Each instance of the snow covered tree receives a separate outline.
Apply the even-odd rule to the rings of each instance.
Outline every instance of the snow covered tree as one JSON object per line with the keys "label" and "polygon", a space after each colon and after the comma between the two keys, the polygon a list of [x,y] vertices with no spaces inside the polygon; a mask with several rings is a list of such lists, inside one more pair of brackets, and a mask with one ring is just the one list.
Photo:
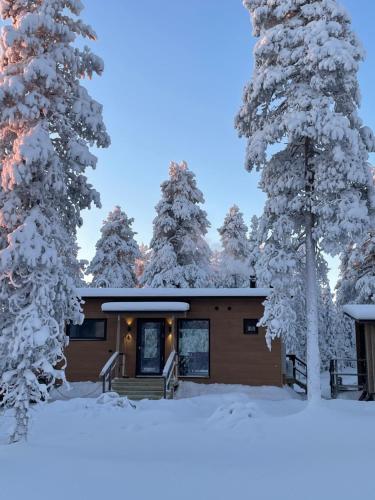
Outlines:
{"label": "snow covered tree", "polygon": [[140,282],[145,268],[150,261],[151,257],[151,253],[152,253],[148,245],[141,243],[139,246],[140,256],[136,259],[135,264],[135,272],[137,280],[137,282]]}
{"label": "snow covered tree", "polygon": [[242,261],[246,260],[248,256],[248,246],[247,233],[248,229],[244,221],[243,214],[235,204],[229,210],[228,214],[225,217],[223,225],[218,230],[225,255],[229,256]]}
{"label": "snow covered tree", "polygon": [[70,274],[69,255],[76,236],[76,228],[83,223],[79,212],[93,203],[99,204],[98,194],[87,181],[84,174],[87,167],[95,167],[97,159],[89,152],[89,146],[106,147],[110,143],[102,119],[102,107],[94,101],[80,84],[80,78],[102,73],[104,63],[87,48],[80,50],[72,45],[77,36],[95,40],[95,33],[78,18],[83,4],[78,0],[0,0],[0,15],[7,24],[2,27],[0,65],[0,228],[7,241],[0,251],[0,298],[6,310],[6,316],[1,325],[0,344],[0,385],[3,397],[1,405],[15,409],[15,428],[10,441],[25,439],[27,432],[30,401],[37,402],[48,397],[48,389],[56,378],[64,379],[64,348],[68,342],[65,333],[66,322],[80,322],[82,318],[80,300],[76,295],[73,278]]}
{"label": "snow covered tree", "polygon": [[[262,169],[261,187],[267,195],[265,210],[266,220],[264,237],[265,247],[272,245],[274,252],[265,252],[278,276],[273,282],[274,290],[266,302],[265,318],[273,318],[267,324],[269,337],[273,338],[281,334],[283,329],[277,309],[277,296],[283,301],[286,286],[295,265],[295,257],[301,244],[305,249],[305,275],[308,382],[309,400],[320,400],[320,372],[317,267],[317,258],[322,251],[335,256],[350,241],[356,241],[363,236],[369,225],[369,176],[368,153],[373,147],[373,137],[371,131],[363,125],[357,114],[360,98],[357,74],[364,53],[351,28],[350,18],[335,0],[244,0],[253,20],[254,35],[259,38],[254,50],[255,63],[253,77],[244,94],[244,102],[236,121],[236,126],[241,136],[248,137],[246,165],[248,169]],[[268,149],[272,145],[277,145],[276,151]],[[281,305],[279,311],[285,315]]]}
{"label": "snow covered tree", "polygon": [[223,225],[218,230],[220,237],[223,250],[220,257],[220,270],[219,274],[220,278],[221,286],[226,287],[249,287],[250,274],[248,262],[249,254],[249,243],[247,237],[247,233],[248,229],[244,221],[243,215],[237,206],[233,205],[225,217]]}
{"label": "snow covered tree", "polygon": [[78,253],[80,249],[76,241],[73,241],[71,245],[70,252],[66,255],[67,259],[64,265],[66,270],[72,278],[74,283],[76,287],[86,287],[85,275],[86,269],[89,263],[86,259],[78,259]]}
{"label": "snow covered tree", "polygon": [[162,198],[156,207],[157,216],[154,220],[153,236],[150,246],[152,252],[150,261],[145,268],[141,282],[144,286],[155,287],[198,288],[207,286],[210,278],[209,262],[210,258],[210,249],[204,237],[210,225],[207,219],[206,213],[200,206],[205,202],[202,192],[198,189],[194,173],[189,170],[185,161],[180,164],[172,162],[169,171],[169,179],[161,184]]}
{"label": "snow covered tree", "polygon": [[135,272],[135,260],[140,257],[140,253],[138,245],[134,238],[135,232],[131,229],[134,219],[129,217],[123,212],[119,206],[116,206],[112,212],[110,212],[101,229],[101,236],[96,245],[96,254],[87,269],[86,273],[94,275],[91,285],[95,287],[131,288],[136,286],[137,282]]}
{"label": "snow covered tree", "polygon": [[353,244],[348,246],[342,256],[340,269],[341,273],[338,285],[338,296],[341,304],[349,303],[368,304],[375,303],[375,231],[367,234],[360,244]]}
{"label": "snow covered tree", "polygon": [[330,360],[334,359],[338,357],[339,339],[341,334],[338,330],[338,323],[337,310],[333,301],[331,290],[329,284],[327,284],[320,288],[319,307],[319,342],[321,361],[321,371],[328,370]]}

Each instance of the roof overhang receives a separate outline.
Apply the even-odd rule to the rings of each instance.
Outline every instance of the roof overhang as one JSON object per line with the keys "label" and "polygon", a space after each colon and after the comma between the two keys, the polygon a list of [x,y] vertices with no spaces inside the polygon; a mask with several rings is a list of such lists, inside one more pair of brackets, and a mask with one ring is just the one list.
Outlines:
{"label": "roof overhang", "polygon": [[367,304],[348,304],[343,306],[343,310],[346,315],[358,321],[375,321],[375,305]]}
{"label": "roof overhang", "polygon": [[267,288],[98,288],[91,287],[87,288],[77,288],[77,294],[83,298],[105,298],[144,299],[155,299],[182,298],[180,299],[199,297],[216,298],[220,297],[227,298],[265,298],[271,293],[271,289]]}
{"label": "roof overhang", "polygon": [[111,302],[103,303],[101,307],[102,311],[105,312],[119,313],[120,312],[163,312],[167,313],[174,312],[186,312],[190,310],[190,303],[184,302],[154,301],[156,302],[139,301],[141,302]]}

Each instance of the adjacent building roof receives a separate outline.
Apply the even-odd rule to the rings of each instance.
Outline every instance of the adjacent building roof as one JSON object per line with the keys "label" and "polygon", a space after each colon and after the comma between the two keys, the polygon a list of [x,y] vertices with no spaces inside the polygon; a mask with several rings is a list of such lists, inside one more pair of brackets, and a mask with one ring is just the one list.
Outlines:
{"label": "adjacent building roof", "polygon": [[177,302],[157,301],[151,302],[144,301],[140,302],[108,302],[102,304],[101,308],[103,312],[171,312],[184,312],[189,311],[190,307],[189,303],[183,302]]}
{"label": "adjacent building roof", "polygon": [[266,297],[270,294],[271,289],[265,288],[78,288],[77,291],[80,296],[88,298],[93,297],[99,298],[104,297],[138,299],[146,298],[181,297]]}
{"label": "adjacent building roof", "polygon": [[361,321],[375,321],[375,305],[361,304],[349,304],[343,306],[343,310],[345,314],[356,320]]}

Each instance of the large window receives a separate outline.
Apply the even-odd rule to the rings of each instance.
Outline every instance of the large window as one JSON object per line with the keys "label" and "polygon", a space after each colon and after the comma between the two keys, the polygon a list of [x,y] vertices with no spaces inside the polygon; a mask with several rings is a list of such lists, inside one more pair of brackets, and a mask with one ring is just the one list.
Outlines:
{"label": "large window", "polygon": [[205,377],[209,376],[209,320],[187,320],[183,319],[178,321],[179,362],[179,372],[180,376]]}
{"label": "large window", "polygon": [[85,319],[82,325],[68,325],[67,333],[72,340],[106,340],[106,319]]}

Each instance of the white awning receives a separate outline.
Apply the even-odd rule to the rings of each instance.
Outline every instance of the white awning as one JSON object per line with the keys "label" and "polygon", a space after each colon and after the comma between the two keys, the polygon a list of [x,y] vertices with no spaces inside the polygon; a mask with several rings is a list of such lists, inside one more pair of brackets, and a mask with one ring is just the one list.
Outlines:
{"label": "white awning", "polygon": [[375,321],[375,305],[367,304],[349,304],[343,306],[343,310],[345,314],[356,320],[361,321]]}
{"label": "white awning", "polygon": [[184,312],[189,311],[190,307],[189,303],[185,302],[163,301],[158,302],[146,301],[140,301],[138,302],[111,302],[103,303],[101,307],[103,312]]}

